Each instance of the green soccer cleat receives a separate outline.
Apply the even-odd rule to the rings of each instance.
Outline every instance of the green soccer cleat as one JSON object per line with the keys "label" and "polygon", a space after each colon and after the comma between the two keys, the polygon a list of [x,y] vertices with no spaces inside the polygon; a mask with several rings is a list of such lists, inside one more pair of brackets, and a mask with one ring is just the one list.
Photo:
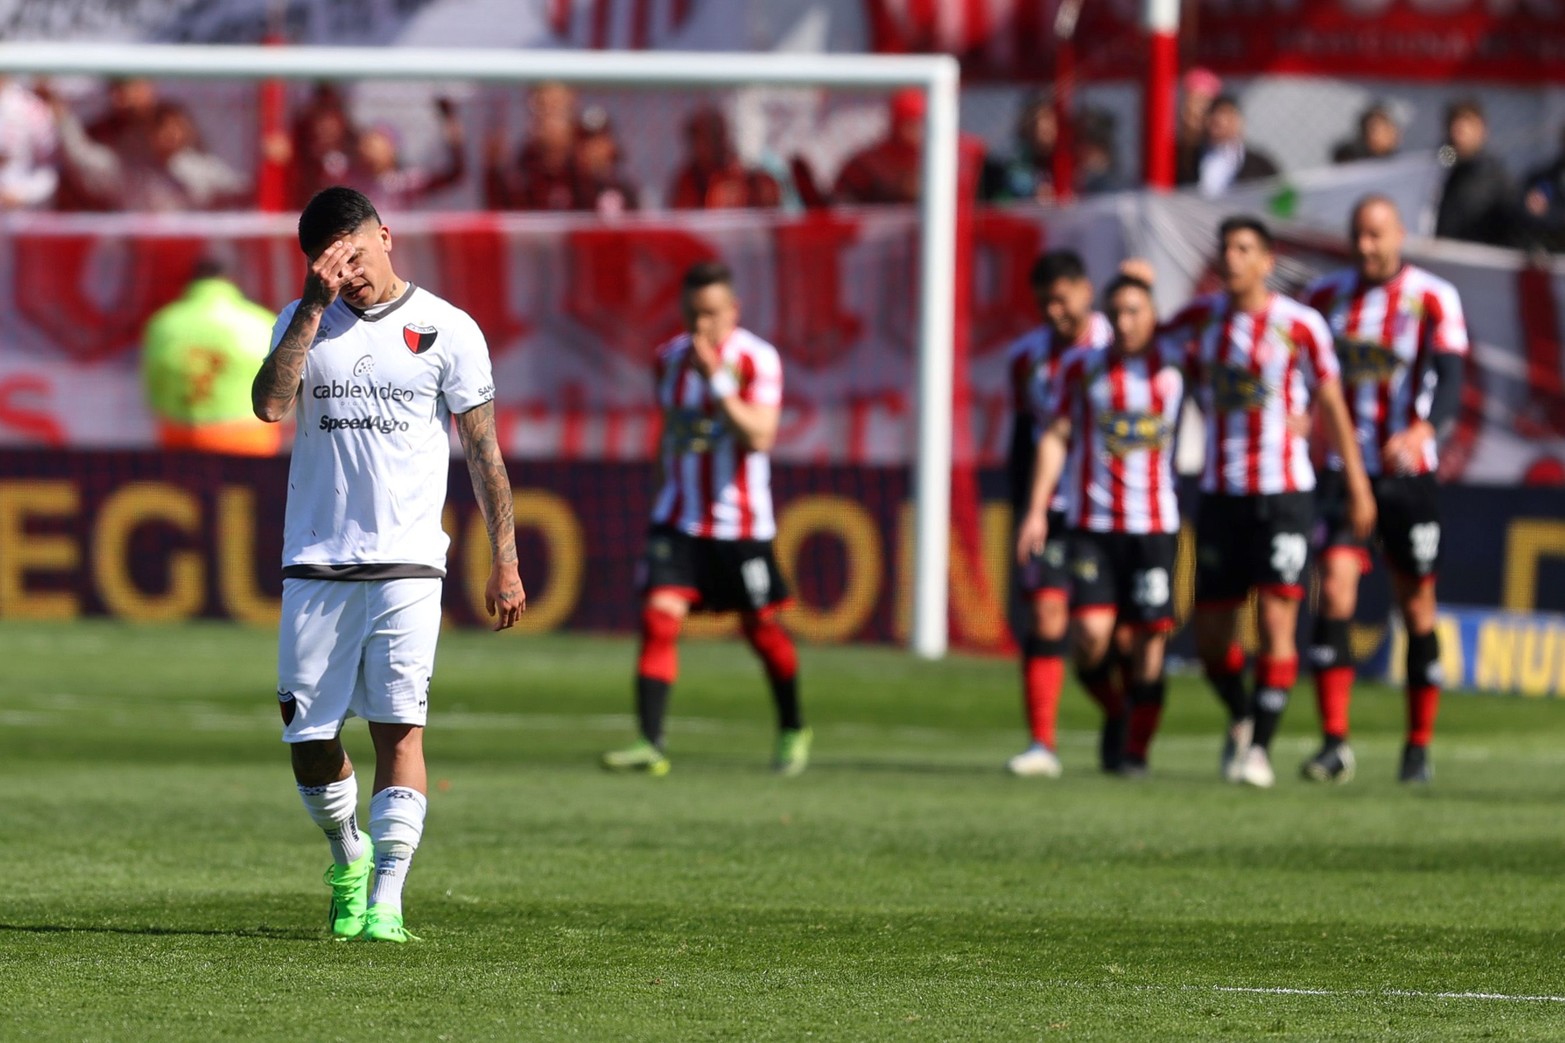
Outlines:
{"label": "green soccer cleat", "polygon": [[813,733],[809,728],[793,730],[783,730],[778,737],[773,768],[781,775],[790,777],[800,775],[808,766]]}
{"label": "green soccer cleat", "polygon": [[671,768],[670,762],[660,749],[647,740],[643,739],[624,749],[608,752],[602,755],[601,764],[607,770],[619,772],[631,772],[640,771],[654,777],[666,776]]}
{"label": "green soccer cleat", "polygon": [[374,859],[373,845],[367,842],[365,854],[347,866],[331,865],[324,874],[324,881],[331,889],[332,895],[328,914],[329,926],[334,940],[343,941],[358,937],[364,929],[370,880],[373,874]]}
{"label": "green soccer cleat", "polygon": [[402,944],[422,941],[419,937],[405,929],[403,914],[378,905],[369,908],[365,916],[362,932],[358,937],[359,941],[374,942],[388,942]]}

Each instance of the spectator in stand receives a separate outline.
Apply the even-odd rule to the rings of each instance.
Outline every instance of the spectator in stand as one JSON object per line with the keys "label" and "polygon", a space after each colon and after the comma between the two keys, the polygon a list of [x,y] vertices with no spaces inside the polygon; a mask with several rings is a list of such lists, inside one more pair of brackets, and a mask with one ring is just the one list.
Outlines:
{"label": "spectator in stand", "polygon": [[1196,185],[1203,196],[1214,198],[1224,195],[1234,184],[1276,176],[1280,168],[1269,155],[1245,141],[1243,115],[1237,99],[1229,95],[1221,95],[1211,102],[1206,116],[1204,142],[1197,156],[1195,168],[1179,172],[1176,176],[1178,183]]}
{"label": "spectator in stand", "polygon": [[1529,173],[1525,179],[1523,200],[1529,223],[1530,241],[1552,252],[1565,252],[1565,127],[1561,127],[1561,150],[1552,162]]}
{"label": "spectator in stand", "polygon": [[726,117],[715,107],[701,107],[691,114],[685,123],[686,161],[676,175],[669,194],[668,205],[675,209],[712,209],[777,207],[781,201],[781,190],[776,180],[764,171],[746,168],[734,148]]}
{"label": "spectator in stand", "polygon": [[378,126],[361,130],[355,139],[353,157],[345,184],[372,198],[383,211],[407,210],[424,198],[459,181],[466,172],[466,151],[464,131],[453,102],[446,98],[437,98],[435,102],[439,114],[441,134],[446,153],[443,165],[435,170],[402,164],[396,133],[390,127]]}
{"label": "spectator in stand", "polygon": [[62,176],[82,192],[87,208],[159,212],[220,209],[237,206],[247,201],[247,186],[243,178],[223,160],[204,149],[192,119],[181,104],[165,101],[155,104],[145,159],[134,159],[112,146],[94,141],[61,100],[54,99],[60,144]]}
{"label": "spectator in stand", "polygon": [[1208,110],[1222,92],[1223,81],[1215,73],[1203,67],[1189,69],[1182,78],[1176,129],[1176,182],[1180,184],[1194,183],[1197,178],[1199,159],[1206,137],[1206,121]]}
{"label": "spectator in stand", "polygon": [[1446,144],[1440,151],[1440,159],[1449,169],[1438,207],[1435,232],[1438,237],[1502,246],[1515,245],[1520,225],[1513,182],[1500,160],[1486,151],[1487,127],[1482,107],[1476,99],[1461,99],[1451,104],[1446,111]]}
{"label": "spectator in stand", "polygon": [[1003,159],[991,156],[985,158],[980,183],[980,197],[988,201],[1029,200],[1044,203],[1051,202],[1055,195],[1053,164],[1060,132],[1052,100],[1045,93],[1034,93],[1024,100],[1014,128],[1014,150],[1011,156]]}
{"label": "spectator in stand", "polygon": [[921,184],[921,151],[925,110],[925,103],[922,91],[907,89],[894,94],[889,103],[889,127],[886,137],[851,157],[839,172],[833,195],[837,203],[910,203],[919,200]]}
{"label": "spectator in stand", "polygon": [[573,159],[576,174],[575,191],[575,209],[594,211],[606,217],[639,208],[638,192],[623,176],[620,169],[620,149],[607,113],[602,107],[592,106],[583,112]]}
{"label": "spectator in stand", "polygon": [[496,209],[561,211],[576,209],[575,158],[579,126],[578,99],[574,90],[561,83],[544,83],[533,89],[528,96],[529,122],[528,134],[511,165],[505,161],[504,134],[496,133],[487,141],[485,163],[485,200],[488,207]]}
{"label": "spectator in stand", "polygon": [[1401,129],[1390,106],[1382,102],[1374,102],[1359,115],[1357,137],[1339,142],[1333,149],[1332,162],[1339,164],[1371,159],[1382,159],[1394,157],[1401,149]]}
{"label": "spectator in stand", "polygon": [[160,445],[165,449],[257,456],[275,455],[281,447],[281,426],[258,421],[253,412],[250,393],[252,380],[268,354],[274,317],[269,310],[247,300],[215,261],[201,261],[181,298],[154,313],[143,333],[142,378],[149,405],[158,419]]}
{"label": "spectator in stand", "polygon": [[4,76],[0,76],[0,211],[37,208],[47,205],[54,195],[58,184],[58,175],[53,163],[56,141],[54,119],[48,105],[33,92]]}
{"label": "spectator in stand", "polygon": [[1083,196],[1118,191],[1126,187],[1120,172],[1115,141],[1115,118],[1111,113],[1097,109],[1085,109],[1078,115],[1075,142],[1075,180],[1077,193]]}
{"label": "spectator in stand", "polygon": [[309,99],[293,120],[289,137],[290,193],[296,207],[301,209],[316,192],[330,185],[340,184],[348,177],[354,144],[355,130],[344,99],[338,86],[328,81],[316,85]]}
{"label": "spectator in stand", "polygon": [[[102,113],[85,125],[82,131],[87,141],[109,149],[126,164],[144,164],[150,159],[152,127],[158,102],[156,90],[151,81],[138,78],[117,78],[109,81],[106,93],[106,107]],[[71,211],[112,209],[114,200],[93,187],[82,183],[75,168],[62,160],[59,165],[59,181],[54,201],[55,209]],[[37,94],[54,108],[57,125],[59,121],[58,101],[50,88],[40,85]]]}

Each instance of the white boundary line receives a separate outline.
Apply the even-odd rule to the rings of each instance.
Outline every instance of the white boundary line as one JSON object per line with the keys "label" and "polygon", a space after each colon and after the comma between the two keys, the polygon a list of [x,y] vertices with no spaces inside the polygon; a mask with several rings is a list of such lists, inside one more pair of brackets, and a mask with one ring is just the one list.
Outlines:
{"label": "white boundary line", "polygon": [[[1182,991],[1197,991],[1236,994],[1299,996],[1331,998],[1392,998],[1438,1000],[1468,1000],[1523,1003],[1554,1003],[1565,1004],[1565,996],[1553,995],[1519,995],[1484,992],[1440,992],[1398,989],[1370,990],[1341,990],[1281,987],[1211,986],[1186,985],[1178,988]],[[1161,991],[1159,986],[1145,986],[1144,988]]]}

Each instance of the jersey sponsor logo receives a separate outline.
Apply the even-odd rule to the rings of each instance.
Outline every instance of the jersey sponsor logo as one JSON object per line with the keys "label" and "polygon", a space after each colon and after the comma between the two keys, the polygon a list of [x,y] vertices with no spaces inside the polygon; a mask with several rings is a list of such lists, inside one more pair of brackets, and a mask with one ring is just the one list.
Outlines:
{"label": "jersey sponsor logo", "polygon": [[359,430],[366,430],[385,435],[409,431],[408,421],[399,421],[384,417],[374,416],[339,418],[323,415],[319,422],[319,430],[325,432]]}
{"label": "jersey sponsor logo", "polygon": [[416,355],[421,354],[433,346],[437,337],[437,330],[435,326],[412,323],[407,323],[403,329],[404,341],[411,352]]}
{"label": "jersey sponsor logo", "polygon": [[1379,383],[1393,378],[1404,365],[1394,351],[1384,345],[1360,338],[1340,336],[1335,339],[1335,347],[1345,382],[1350,383],[1370,382]]}
{"label": "jersey sponsor logo", "polygon": [[1125,411],[1102,414],[1098,420],[1100,434],[1107,449],[1115,456],[1122,457],[1139,450],[1165,449],[1171,444],[1172,434],[1170,426],[1164,417],[1158,414]]}
{"label": "jersey sponsor logo", "polygon": [[711,451],[714,440],[721,435],[721,424],[714,418],[696,411],[679,409],[669,411],[667,417],[667,435],[675,452],[694,453],[706,453]]}
{"label": "jersey sponsor logo", "polygon": [[365,377],[373,373],[374,369],[374,361],[372,356],[366,354],[357,360],[353,368],[352,372],[355,377]]}
{"label": "jersey sponsor logo", "polygon": [[361,384],[338,381],[331,381],[325,384],[316,385],[312,390],[312,397],[318,400],[337,399],[386,401],[395,403],[412,402],[417,398],[417,393],[412,389],[396,387],[388,384],[376,385]]}
{"label": "jersey sponsor logo", "polygon": [[1216,409],[1227,412],[1257,410],[1264,407],[1270,394],[1270,390],[1266,382],[1251,372],[1248,368],[1230,363],[1224,363],[1212,368],[1211,383]]}

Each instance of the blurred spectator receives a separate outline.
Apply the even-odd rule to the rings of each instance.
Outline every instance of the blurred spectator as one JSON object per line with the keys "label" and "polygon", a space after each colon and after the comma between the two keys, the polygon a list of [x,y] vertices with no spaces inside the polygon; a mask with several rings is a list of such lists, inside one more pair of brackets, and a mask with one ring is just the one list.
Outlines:
{"label": "blurred spectator", "polygon": [[[103,112],[86,124],[82,132],[88,141],[111,150],[126,165],[144,165],[150,161],[152,130],[158,100],[156,89],[150,80],[138,78],[116,78],[107,82],[106,106]],[[110,209],[116,205],[115,195],[82,182],[80,169],[62,161],[59,168],[59,183],[55,198],[55,209],[72,211]],[[55,107],[58,121],[58,101],[49,88],[40,87],[38,94]]]}
{"label": "blurred spectator", "polygon": [[573,160],[575,169],[574,202],[575,209],[590,210],[609,216],[639,208],[638,191],[622,176],[620,148],[607,113],[603,108],[594,106],[584,111],[577,137]]}
{"label": "blurred spectator", "polygon": [[981,198],[991,201],[1024,200],[1049,203],[1055,196],[1053,162],[1060,131],[1052,100],[1044,93],[1034,93],[1024,100],[1014,128],[1014,152],[1007,158],[985,157],[979,190]]}
{"label": "blurred spectator", "polygon": [[529,122],[528,135],[519,149],[514,163],[506,163],[504,136],[497,133],[486,143],[485,172],[485,203],[491,209],[541,210],[569,210],[577,207],[575,164],[579,120],[577,95],[573,89],[561,83],[544,83],[533,89],[528,96]]}
{"label": "blurred spectator", "polygon": [[1279,172],[1278,166],[1268,154],[1252,146],[1245,140],[1243,115],[1237,100],[1230,95],[1219,95],[1209,106],[1205,121],[1204,139],[1194,168],[1176,172],[1176,183],[1197,185],[1202,195],[1212,198],[1219,197],[1235,184],[1276,176]]}
{"label": "blurred spectator", "polygon": [[55,98],[54,105],[59,133],[62,179],[70,181],[82,194],[89,208],[143,211],[172,211],[218,209],[243,204],[247,189],[244,179],[224,161],[204,149],[192,120],[182,105],[168,101],[155,103],[149,127],[145,157],[136,158],[139,148],[121,150],[93,139],[64,104]]}
{"label": "blurred spectator", "polygon": [[1516,197],[1511,179],[1501,162],[1485,150],[1488,128],[1480,105],[1475,99],[1462,99],[1451,104],[1446,111],[1446,144],[1440,151],[1440,158],[1449,168],[1437,211],[1435,234],[1440,237],[1503,246],[1513,245],[1518,229]]}
{"label": "blurred spectator", "polygon": [[1390,106],[1377,101],[1360,113],[1357,136],[1340,142],[1333,148],[1332,161],[1338,164],[1370,159],[1384,159],[1397,155],[1401,146],[1401,129]]}
{"label": "blurred spectator", "polygon": [[1565,251],[1565,128],[1562,128],[1560,151],[1550,164],[1529,172],[1524,181],[1524,206],[1528,216],[1532,241],[1546,249],[1556,252]]}
{"label": "blurred spectator", "polygon": [[279,451],[281,426],[262,422],[252,412],[250,389],[256,372],[268,353],[274,316],[269,310],[246,300],[239,288],[224,277],[220,266],[210,261],[201,261],[181,298],[153,314],[144,332],[141,370],[147,401],[158,420],[160,445],[166,449],[249,455],[274,455]]}
{"label": "blurred spectator", "polygon": [[717,108],[704,107],[692,112],[685,125],[686,161],[677,173],[669,194],[669,207],[676,209],[718,209],[742,207],[777,207],[781,201],[781,191],[776,179],[763,171],[750,169],[744,166],[734,148],[726,119]]}
{"label": "blurred spectator", "polygon": [[396,131],[384,126],[365,128],[356,135],[348,175],[342,183],[359,190],[372,199],[378,207],[391,211],[406,210],[423,198],[459,181],[466,173],[466,151],[464,131],[454,105],[448,98],[437,98],[435,102],[439,114],[441,135],[446,151],[444,164],[438,169],[404,165],[401,160]]}
{"label": "blurred spectator", "polygon": [[345,101],[338,86],[328,81],[317,84],[305,105],[295,116],[291,126],[288,145],[288,161],[290,168],[290,194],[295,206],[301,208],[322,188],[343,182],[349,175],[355,132]]}
{"label": "blurred spectator", "polygon": [[837,203],[910,203],[919,199],[921,183],[921,151],[925,105],[923,93],[915,89],[905,89],[894,94],[889,103],[890,124],[886,137],[851,157],[839,172],[833,195]]}
{"label": "blurred spectator", "polygon": [[1176,181],[1181,184],[1194,183],[1199,164],[1199,158],[1205,141],[1207,112],[1222,91],[1222,79],[1205,67],[1196,67],[1187,71],[1181,80],[1176,135]]}
{"label": "blurred spectator", "polygon": [[4,76],[0,76],[0,210],[44,207],[52,198],[58,185],[58,175],[53,163],[56,140],[54,119],[47,103],[28,89]]}
{"label": "blurred spectator", "polygon": [[1075,143],[1075,170],[1076,192],[1082,196],[1118,191],[1126,187],[1120,172],[1115,137],[1116,120],[1110,112],[1097,109],[1084,109],[1078,114]]}

